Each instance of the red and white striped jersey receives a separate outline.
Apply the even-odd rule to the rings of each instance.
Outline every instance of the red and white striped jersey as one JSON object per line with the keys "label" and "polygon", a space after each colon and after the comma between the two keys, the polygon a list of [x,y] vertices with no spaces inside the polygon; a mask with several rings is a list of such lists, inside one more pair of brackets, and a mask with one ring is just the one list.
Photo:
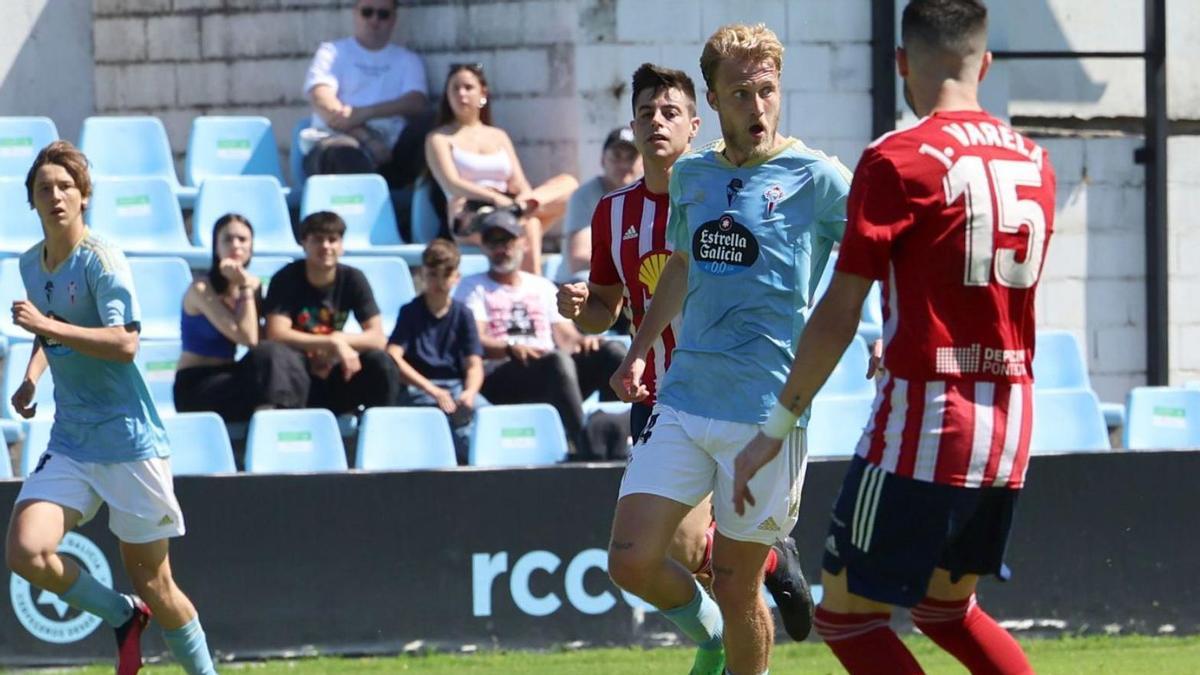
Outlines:
{"label": "red and white striped jersey", "polygon": [[[667,194],[654,194],[647,189],[642,178],[633,183],[602,197],[594,212],[591,225],[592,247],[589,281],[598,285],[623,285],[625,306],[636,332],[650,306],[659,277],[673,250],[667,236],[669,199]],[[667,327],[649,352],[643,380],[650,393],[647,403],[653,406],[657,392],[656,383],[669,366],[677,328],[674,323]]]}
{"label": "red and white striped jersey", "polygon": [[1027,460],[1035,325],[1034,294],[1053,227],[1056,178],[1045,151],[984,111],[956,111],[931,114],[912,128],[884,135],[867,148],[858,165],[849,196],[847,225],[836,270],[882,281],[884,361],[892,378],[879,394],[874,417],[858,453],[873,463],[901,475],[945,484],[1021,486]]}
{"label": "red and white striped jersey", "polygon": [[1024,483],[1032,425],[1032,384],[963,379],[943,381],[902,380],[889,372],[881,382],[869,422],[856,450],[866,461],[896,475],[928,482],[972,488],[996,486],[1020,489]]}

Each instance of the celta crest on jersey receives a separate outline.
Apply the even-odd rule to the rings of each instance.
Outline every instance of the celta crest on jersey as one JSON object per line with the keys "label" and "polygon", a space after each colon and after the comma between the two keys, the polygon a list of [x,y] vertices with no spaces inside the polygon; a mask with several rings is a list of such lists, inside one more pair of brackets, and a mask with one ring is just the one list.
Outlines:
{"label": "celta crest on jersey", "polygon": [[46,295],[46,299],[48,303],[52,302],[52,297],[54,289],[54,285],[53,281],[47,281],[44,287],[44,290]]}
{"label": "celta crest on jersey", "polygon": [[734,177],[736,178],[731,179],[726,188],[727,198],[727,205],[732,207],[733,202],[736,198],[744,185],[742,179]]}
{"label": "celta crest on jersey", "polygon": [[759,244],[748,228],[734,220],[730,214],[723,214],[717,219],[703,223],[693,234],[692,252],[693,258],[704,271],[717,276],[725,276],[740,273],[754,264],[759,256]]}

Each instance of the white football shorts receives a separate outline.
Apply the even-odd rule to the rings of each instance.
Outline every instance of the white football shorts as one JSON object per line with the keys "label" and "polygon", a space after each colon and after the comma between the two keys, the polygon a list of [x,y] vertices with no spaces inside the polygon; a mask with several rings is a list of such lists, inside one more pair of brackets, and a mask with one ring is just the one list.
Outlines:
{"label": "white football shorts", "polygon": [[807,457],[805,430],[798,427],[786,437],[781,452],[758,472],[748,484],[757,504],[746,504],[744,516],[738,516],[733,508],[732,495],[735,457],[760,429],[760,425],[719,420],[684,413],[659,403],[655,406],[645,431],[632,450],[620,487],[620,497],[638,493],[658,495],[693,507],[711,492],[717,531],[730,539],[769,545],[790,534],[797,521]]}
{"label": "white football shorts", "polygon": [[103,463],[80,462],[60,454],[45,453],[40,459],[38,467],[24,482],[16,501],[45,501],[78,511],[83,515],[81,525],[94,517],[103,502],[109,505],[109,529],[124,543],[141,544],[184,535],[185,531],[183,516],[173,490],[173,479],[168,458],[158,458],[109,464]]}

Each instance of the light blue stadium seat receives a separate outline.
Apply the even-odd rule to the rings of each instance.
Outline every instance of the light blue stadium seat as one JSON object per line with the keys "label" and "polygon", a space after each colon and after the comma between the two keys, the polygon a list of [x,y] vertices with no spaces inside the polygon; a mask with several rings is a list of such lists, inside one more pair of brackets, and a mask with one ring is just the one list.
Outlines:
{"label": "light blue stadium seat", "polygon": [[398,257],[385,258],[381,257],[345,256],[339,261],[363,272],[369,283],[380,311],[385,336],[390,336],[396,322],[400,308],[415,298],[416,294],[411,272],[404,260]]}
{"label": "light blue stadium seat", "polygon": [[310,115],[304,115],[293,127],[291,133],[291,140],[289,150],[289,169],[291,177],[292,194],[301,192],[307,178],[304,168],[304,157],[300,147],[300,133],[311,126],[311,119]]}
{"label": "light blue stadium seat", "polygon": [[523,404],[519,405],[495,405],[481,408],[476,411],[470,441],[469,464],[473,466],[526,466],[549,465],[564,461],[568,451],[565,434],[557,411],[549,404]]}
{"label": "light blue stadium seat", "polygon": [[160,414],[169,415],[175,412],[173,389],[178,362],[182,351],[181,341],[175,340],[145,340],[140,342],[138,351],[134,361],[146,381],[153,401]]}
{"label": "light blue stadium seat", "polygon": [[268,290],[270,280],[280,269],[293,261],[291,257],[281,256],[253,255],[247,268],[250,273],[259,278],[262,283],[262,291],[264,298]]}
{"label": "light blue stadium seat", "polygon": [[447,468],[457,466],[452,434],[445,414],[435,407],[374,407],[366,410],[362,417],[358,435],[355,468],[359,469],[379,471]]}
{"label": "light blue stadium seat", "polygon": [[[23,380],[32,351],[32,342],[17,342],[10,345],[8,354],[5,359],[2,380],[3,412],[6,419],[22,420],[11,403],[11,398]],[[33,402],[37,405],[35,419],[53,419],[55,407],[54,396],[54,385],[50,370],[47,368],[38,381]]]}
{"label": "light blue stadium seat", "polygon": [[129,116],[115,117],[93,116],[84,120],[79,146],[91,163],[91,175],[93,179],[104,177],[161,177],[168,181],[183,207],[191,206],[196,197],[196,188],[181,186],[176,174],[173,154],[165,128],[159,118],[147,116]]}
{"label": "light blue stadium seat", "polygon": [[387,184],[379,174],[341,174],[337,175],[318,175],[307,178],[301,203],[300,215],[302,219],[315,212],[332,211],[341,216],[347,226],[343,242],[346,254],[362,256],[399,256],[414,266],[419,265],[424,244],[405,244],[399,235],[393,205]]}
{"label": "light blue stadium seat", "polygon": [[213,224],[226,213],[237,213],[248,219],[254,229],[254,252],[260,254],[299,257],[303,255],[295,239],[288,210],[279,181],[271,176],[214,176],[205,180],[200,189],[193,215],[193,243],[207,250],[211,250],[211,236]]}
{"label": "light blue stadium seat", "polygon": [[[275,177],[281,185],[285,184],[274,134],[270,120],[260,116],[201,116],[193,119],[185,160],[185,180],[189,186],[198,187],[205,179],[215,176],[266,175]],[[291,189],[282,187],[286,199]]]}
{"label": "light blue stadium seat", "polygon": [[[0,259],[0,308],[7,310],[11,307],[13,301],[25,299],[27,297],[19,269],[19,262],[17,258]],[[9,344],[17,342],[28,342],[32,340],[32,334],[17,326],[12,321],[12,316],[10,311],[0,311],[0,356],[4,355],[7,351]]]}
{"label": "light blue stadium seat", "polygon": [[23,422],[25,437],[17,469],[20,477],[26,477],[32,473],[48,446],[52,424],[52,419],[40,417]]}
{"label": "light blue stadium seat", "polygon": [[631,408],[631,404],[620,400],[610,401],[601,401],[599,391],[595,391],[582,401],[582,408],[586,418],[595,412],[604,412],[608,414],[619,415],[628,415]]}
{"label": "light blue stadium seat", "polygon": [[489,260],[484,254],[464,254],[461,257],[459,268],[460,274],[464,278],[471,275],[485,273],[489,270]]}
{"label": "light blue stadium seat", "polygon": [[1095,393],[1089,390],[1077,389],[1040,390],[1034,389],[1034,419],[1031,442],[1031,453],[1048,452],[1109,450],[1111,446],[1106,425],[1100,409],[1100,403]]}
{"label": "light blue stadium seat", "polygon": [[94,180],[94,191],[85,214],[88,225],[97,234],[112,242],[125,253],[132,256],[166,256],[181,257],[194,266],[204,266],[212,256],[209,250],[195,246],[188,240],[179,203],[170,184],[162,177],[147,177],[129,178],[107,177]]}
{"label": "light blue stadium seat", "polygon": [[337,420],[330,411],[323,409],[300,409],[296,410],[264,410],[255,413],[251,419],[246,443],[245,470],[251,473],[329,472],[345,471],[348,467]]}
{"label": "light blue stadium seat", "polygon": [[49,117],[8,117],[0,116],[0,177],[17,177],[23,182],[38,153],[51,142],[60,139],[55,123]]}
{"label": "light blue stadium seat", "polygon": [[1125,429],[1124,445],[1131,450],[1151,449],[1189,449],[1200,448],[1200,390],[1174,387],[1136,387],[1128,393],[1128,423]]}
{"label": "light blue stadium seat", "polygon": [[875,392],[875,381],[865,378],[870,358],[870,350],[865,339],[860,336],[855,336],[848,346],[828,379],[816,396],[854,396],[872,398]]}
{"label": "light blue stadium seat", "polygon": [[5,419],[0,418],[0,432],[6,445],[11,445],[23,439],[24,438],[21,424],[15,420]]}
{"label": "light blue stadium seat", "polygon": [[36,211],[29,204],[23,178],[0,178],[0,204],[4,204],[0,211],[0,257],[19,255],[44,238],[41,223]]}
{"label": "light blue stadium seat", "polygon": [[556,281],[563,264],[563,256],[560,254],[543,254],[542,276],[552,281]]}
{"label": "light blue stadium seat", "polygon": [[810,419],[807,429],[808,456],[845,457],[853,454],[871,415],[874,398],[870,396],[835,396],[819,395],[813,400]]}
{"label": "light blue stadium seat", "polygon": [[[1086,361],[1081,345],[1073,333],[1061,330],[1043,330],[1036,333],[1036,345],[1032,367],[1036,388],[1044,390],[1057,389],[1092,389]],[[1124,426],[1126,413],[1124,404],[1115,402],[1100,402],[1101,410],[1108,428],[1120,428]]]}
{"label": "light blue stadium seat", "polygon": [[0,480],[10,479],[14,477],[12,469],[12,465],[10,460],[10,456],[6,447],[2,449],[5,451],[0,456]]}
{"label": "light blue stadium seat", "polygon": [[193,412],[164,416],[163,421],[170,447],[170,463],[174,476],[237,473],[232,446],[222,418],[214,412]]}
{"label": "light blue stadium seat", "polygon": [[180,323],[182,308],[182,300],[192,280],[192,274],[186,262],[178,258],[146,258],[129,258],[134,287],[142,313],[140,336],[141,340],[180,340]]}
{"label": "light blue stadium seat", "polygon": [[1040,389],[1092,389],[1086,364],[1080,344],[1072,332],[1060,330],[1043,330],[1037,332],[1034,358],[1032,366],[1036,387]]}
{"label": "light blue stadium seat", "polygon": [[426,244],[432,241],[436,237],[441,226],[441,222],[431,198],[432,191],[440,188],[432,179],[426,176],[422,176],[416,182],[410,206],[411,230],[414,243]]}

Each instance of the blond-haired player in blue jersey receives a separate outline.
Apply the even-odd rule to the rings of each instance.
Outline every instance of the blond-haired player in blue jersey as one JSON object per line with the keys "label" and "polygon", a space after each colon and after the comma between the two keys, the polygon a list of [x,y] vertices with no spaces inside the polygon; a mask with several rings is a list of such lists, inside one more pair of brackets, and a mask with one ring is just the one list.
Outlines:
{"label": "blond-haired player in blue jersey", "polygon": [[[141,668],[140,637],[152,614],[162,626],[167,647],[189,674],[216,673],[195,607],[174,582],[168,557],[168,538],[184,534],[183,516],[174,494],[165,433],[145,383],[133,361],[139,342],[140,312],[123,252],[88,231],[82,218],[92,191],[86,157],[67,141],[55,141],[41,151],[25,179],[29,203],[38,212],[45,238],[20,256],[20,269],[28,299],[15,301],[11,309],[14,324],[34,334],[36,343],[23,381],[11,399],[17,412],[31,418],[37,382],[48,366],[55,382],[55,415],[48,447],[19,493],[6,538],[6,563],[12,571],[77,609],[99,616],[117,631],[117,675],[131,675]],[[120,553],[137,595],[123,595],[104,585],[56,550],[67,532],[94,516],[102,503],[109,506],[109,528],[120,539]]]}
{"label": "blond-haired player in blue jersey", "polygon": [[[761,25],[724,25],[707,40],[700,61],[710,106],[718,113],[723,140],[677,160],[669,184],[670,216],[668,232],[675,249],[660,277],[654,299],[625,360],[611,381],[622,398],[635,401],[646,394],[641,378],[647,352],[664,327],[682,311],[676,346],[647,429],[634,447],[621,487],[609,553],[609,572],[620,586],[653,587],[659,608],[700,646],[693,674],[759,675],[767,671],[773,635],[772,618],[761,596],[764,563],[773,544],[787,536],[797,521],[806,455],[803,422],[789,430],[782,454],[756,478],[757,505],[743,514],[733,512],[733,459],[766,419],[787,372],[816,287],[831,250],[844,231],[849,172],[835,160],[777,132],[781,108],[782,45],[771,30]],[[717,531],[713,551],[715,603],[700,591],[684,569],[666,558],[667,543],[684,515],[711,492]]]}

